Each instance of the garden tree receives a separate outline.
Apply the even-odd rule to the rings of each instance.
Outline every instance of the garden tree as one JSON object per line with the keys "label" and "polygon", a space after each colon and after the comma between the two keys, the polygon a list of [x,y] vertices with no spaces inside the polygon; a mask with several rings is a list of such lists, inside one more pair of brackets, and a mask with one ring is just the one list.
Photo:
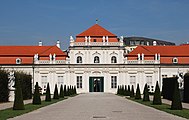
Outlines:
{"label": "garden tree", "polygon": [[136,94],[135,99],[141,99],[141,95],[140,91],[139,84],[137,84]]}
{"label": "garden tree", "polygon": [[13,110],[24,110],[25,108],[24,109],[23,97],[21,87],[20,80],[18,80],[16,81],[15,90],[15,98],[13,108]]}
{"label": "garden tree", "polygon": [[64,96],[63,85],[61,83],[60,92],[59,98],[60,96],[60,98],[64,98]]}
{"label": "garden tree", "polygon": [[135,97],[134,94],[134,86],[132,85],[130,96],[131,98],[134,97]]}
{"label": "garden tree", "polygon": [[41,104],[41,100],[39,90],[38,82],[36,82],[35,89],[33,97],[33,104],[36,105],[37,105]]}
{"label": "garden tree", "polygon": [[65,86],[64,84],[64,96],[67,96],[66,84]]}
{"label": "garden tree", "polygon": [[131,93],[130,89],[130,86],[128,84],[128,95],[129,97]]}
{"label": "garden tree", "polygon": [[123,91],[123,95],[127,96],[128,94],[127,85],[125,85],[125,87]]}
{"label": "garden tree", "polygon": [[173,110],[182,110],[182,102],[181,101],[180,94],[178,86],[178,82],[176,80],[175,82],[174,89],[172,101],[171,108]]}
{"label": "garden tree", "polygon": [[9,90],[8,83],[9,85],[9,80],[7,76],[8,76],[8,72],[2,69],[0,69],[0,102],[8,102],[9,98]]}
{"label": "garden tree", "polygon": [[118,85],[117,91],[117,95],[121,94],[120,93],[120,86]]}
{"label": "garden tree", "polygon": [[75,85],[74,87],[74,94],[76,95],[77,94],[76,87]]}
{"label": "garden tree", "polygon": [[160,90],[159,85],[157,80],[156,84],[155,93],[154,92],[153,103],[155,105],[161,105],[162,103]]}
{"label": "garden tree", "polygon": [[50,87],[48,82],[47,86],[46,93],[45,101],[51,101],[51,100]]}
{"label": "garden tree", "polygon": [[146,82],[143,93],[143,101],[150,101],[149,96],[148,86]]}
{"label": "garden tree", "polygon": [[57,84],[55,84],[54,95],[53,94],[53,99],[59,99],[58,91]]}

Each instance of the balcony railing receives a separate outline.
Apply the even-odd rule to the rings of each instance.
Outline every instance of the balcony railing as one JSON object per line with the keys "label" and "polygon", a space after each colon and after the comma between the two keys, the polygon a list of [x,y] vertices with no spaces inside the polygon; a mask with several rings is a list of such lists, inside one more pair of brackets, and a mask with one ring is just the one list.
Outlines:
{"label": "balcony railing", "polygon": [[125,60],[125,64],[159,64],[161,62],[158,60]]}
{"label": "balcony railing", "polygon": [[120,46],[120,43],[118,42],[89,42],[91,43],[87,42],[89,43],[81,42],[75,42],[73,46]]}
{"label": "balcony railing", "polygon": [[66,64],[66,60],[57,60],[53,61],[47,60],[40,60],[34,63],[37,64]]}

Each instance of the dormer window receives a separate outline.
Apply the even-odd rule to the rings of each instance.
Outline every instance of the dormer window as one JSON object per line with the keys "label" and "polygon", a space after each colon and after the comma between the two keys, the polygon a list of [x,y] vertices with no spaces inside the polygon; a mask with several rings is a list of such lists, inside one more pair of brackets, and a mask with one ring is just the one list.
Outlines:
{"label": "dormer window", "polygon": [[95,56],[94,59],[94,63],[100,63],[100,60],[98,56]]}
{"label": "dormer window", "polygon": [[117,63],[117,60],[115,56],[112,56],[111,59],[111,63]]}
{"label": "dormer window", "polygon": [[172,60],[173,63],[178,63],[178,58],[174,57]]}
{"label": "dormer window", "polygon": [[21,62],[22,62],[20,58],[17,58],[16,60],[16,64],[21,64]]}
{"label": "dormer window", "polygon": [[96,42],[96,39],[94,39],[93,42]]}
{"label": "dormer window", "polygon": [[77,58],[77,63],[82,63],[82,58],[83,57],[79,56]]}

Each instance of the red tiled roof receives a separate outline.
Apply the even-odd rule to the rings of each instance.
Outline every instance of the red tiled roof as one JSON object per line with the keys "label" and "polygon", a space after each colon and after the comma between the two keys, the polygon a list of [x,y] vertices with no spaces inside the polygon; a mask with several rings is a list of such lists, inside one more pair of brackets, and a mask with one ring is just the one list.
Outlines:
{"label": "red tiled roof", "polygon": [[59,60],[65,60],[67,55],[66,53],[61,50],[61,49],[56,46],[0,46],[0,64],[16,64],[16,59],[19,58],[22,60],[21,64],[32,64],[33,62],[33,58],[35,54],[38,54],[40,58],[40,60],[49,60],[49,55],[52,54],[56,54],[56,59]]}
{"label": "red tiled roof", "polygon": [[0,46],[0,56],[34,56],[34,54],[39,54],[39,56],[48,56],[49,54],[53,54],[55,53],[57,55],[66,55],[61,49],[56,46]]}
{"label": "red tiled roof", "polygon": [[80,36],[112,36],[116,37],[116,35],[110,32],[104,28],[97,24],[94,25],[83,32],[77,35],[77,37]]}
{"label": "red tiled roof", "polygon": [[139,46],[132,51],[132,52],[128,54],[128,56],[137,55],[139,53],[141,54],[142,53],[146,55],[155,55],[156,53],[160,53],[161,56],[176,56],[174,57],[179,56],[189,56],[189,45],[184,45],[180,46]]}

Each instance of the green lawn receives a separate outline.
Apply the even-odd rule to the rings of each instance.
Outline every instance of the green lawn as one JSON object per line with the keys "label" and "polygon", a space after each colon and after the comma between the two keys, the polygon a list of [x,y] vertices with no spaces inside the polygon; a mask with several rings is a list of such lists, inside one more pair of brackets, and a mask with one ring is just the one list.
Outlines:
{"label": "green lawn", "polygon": [[30,104],[25,105],[25,110],[12,110],[12,108],[4,109],[5,110],[0,110],[0,120],[5,120],[9,118],[13,118],[13,117],[21,115],[35,110],[48,105],[58,102],[67,98],[62,98],[60,99],[55,99],[57,100],[53,99],[51,100],[53,101],[49,102],[42,101],[42,104],[40,105],[34,105],[30,103]]}
{"label": "green lawn", "polygon": [[144,105],[149,106],[162,111],[175,115],[189,119],[189,109],[177,110],[173,110],[169,109],[171,108],[171,106],[166,104],[158,105],[153,105],[152,102],[144,102],[141,100],[136,100],[133,98],[127,98],[127,99],[140,103]]}

